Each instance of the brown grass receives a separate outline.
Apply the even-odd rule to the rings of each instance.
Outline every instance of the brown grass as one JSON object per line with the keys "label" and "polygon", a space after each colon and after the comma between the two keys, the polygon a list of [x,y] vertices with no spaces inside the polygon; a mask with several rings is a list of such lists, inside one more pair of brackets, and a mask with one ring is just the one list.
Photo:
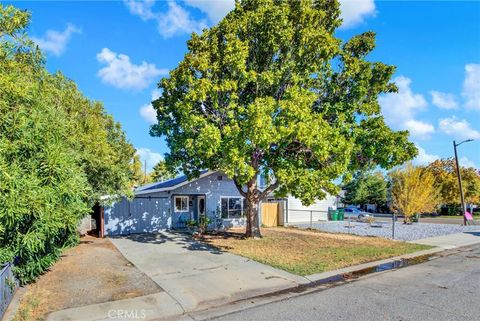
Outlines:
{"label": "brown grass", "polygon": [[394,241],[375,237],[365,237],[342,234],[327,233],[311,230],[302,230],[294,228],[282,228],[266,228],[262,229],[263,238],[259,239],[244,239],[242,230],[234,230],[224,235],[208,235],[204,237],[204,241],[223,250],[239,255],[300,275],[308,275],[391,257],[430,248],[426,246]]}
{"label": "brown grass", "polygon": [[129,262],[122,255],[108,239],[99,239],[88,236],[83,238],[79,245],[64,252],[61,259],[46,273],[35,282],[27,286],[26,292],[21,301],[20,306],[13,321],[32,321],[43,320],[48,313],[63,309],[146,295],[162,291],[161,288]]}

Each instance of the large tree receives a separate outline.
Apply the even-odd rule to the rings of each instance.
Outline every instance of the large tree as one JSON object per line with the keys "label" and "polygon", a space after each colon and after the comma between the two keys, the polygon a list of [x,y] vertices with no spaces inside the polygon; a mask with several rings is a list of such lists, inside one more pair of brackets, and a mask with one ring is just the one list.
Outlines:
{"label": "large tree", "polygon": [[438,202],[438,190],[435,186],[435,177],[429,170],[424,167],[414,166],[409,163],[403,168],[397,169],[389,173],[391,182],[392,210],[400,214],[404,215],[405,223],[409,222],[412,216],[423,213],[430,212],[436,209]]}
{"label": "large tree", "polygon": [[146,183],[146,177],[145,173],[142,168],[143,165],[142,165],[140,157],[138,154],[135,154],[132,160],[131,164],[131,168],[132,176],[131,183],[132,187],[136,187]]}
{"label": "large tree", "polygon": [[173,171],[170,167],[168,167],[165,160],[160,160],[153,168],[153,172],[149,174],[151,180],[155,182],[159,182],[167,180],[175,177],[177,173],[174,169]]}
{"label": "large tree", "polygon": [[359,171],[354,177],[352,181],[345,185],[345,202],[348,204],[357,204],[362,205],[367,204],[384,205],[387,200],[387,182],[384,176],[381,172],[369,172]]}
{"label": "large tree", "polygon": [[[193,178],[203,169],[219,170],[231,177],[247,203],[247,236],[260,236],[258,217],[259,200],[274,191],[279,195],[291,194],[301,199],[306,205],[325,197],[325,191],[335,193],[337,188],[333,180],[367,166],[391,167],[412,158],[416,153],[416,147],[408,141],[408,131],[394,132],[385,125],[377,98],[380,93],[395,92],[396,86],[390,80],[395,68],[380,62],[370,62],[366,57],[375,48],[375,33],[367,32],[343,42],[335,36],[335,31],[341,24],[339,4],[336,0],[313,1],[246,0],[237,2],[234,10],[215,26],[191,37],[185,57],[159,84],[162,94],[153,104],[157,112],[158,123],[151,127],[151,135],[165,137],[170,150],[166,157],[167,162]],[[258,187],[259,173],[268,177],[270,184],[264,190]]]}
{"label": "large tree", "polygon": [[[431,172],[435,178],[435,185],[439,192],[439,201],[440,205],[460,205],[460,195],[455,160],[452,158],[435,160],[427,166],[427,170]],[[462,183],[464,191],[465,201],[471,204],[480,203],[480,173],[477,169],[460,166],[460,170],[462,179]]]}

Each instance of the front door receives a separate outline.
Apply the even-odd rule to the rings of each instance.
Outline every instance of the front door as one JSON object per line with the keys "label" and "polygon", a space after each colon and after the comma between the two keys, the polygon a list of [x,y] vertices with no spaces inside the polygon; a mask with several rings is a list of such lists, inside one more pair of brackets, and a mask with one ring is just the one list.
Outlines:
{"label": "front door", "polygon": [[201,216],[205,215],[206,210],[205,207],[205,196],[198,196],[197,199],[197,205],[198,219]]}

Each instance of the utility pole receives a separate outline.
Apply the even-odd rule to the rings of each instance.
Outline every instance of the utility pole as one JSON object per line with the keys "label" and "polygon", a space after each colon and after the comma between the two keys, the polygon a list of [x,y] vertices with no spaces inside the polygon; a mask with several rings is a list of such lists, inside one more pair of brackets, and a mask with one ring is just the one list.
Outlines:
{"label": "utility pole", "polygon": [[472,139],[468,139],[457,144],[454,139],[453,143],[455,159],[457,176],[458,180],[460,193],[462,213],[464,221],[464,225],[467,225],[467,222],[465,214],[466,212],[466,208],[464,198],[462,183],[461,177],[461,173],[459,164],[457,151],[457,147],[466,142],[474,141]]}
{"label": "utility pole", "polygon": [[146,181],[147,175],[147,163],[145,159],[144,161],[144,179],[143,183],[147,182]]}

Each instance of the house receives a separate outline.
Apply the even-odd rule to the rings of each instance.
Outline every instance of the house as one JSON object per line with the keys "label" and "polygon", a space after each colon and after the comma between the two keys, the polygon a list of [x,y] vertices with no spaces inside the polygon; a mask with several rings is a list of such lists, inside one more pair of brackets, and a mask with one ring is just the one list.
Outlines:
{"label": "house", "polygon": [[[206,215],[211,219],[210,228],[216,228],[238,226],[243,226],[245,222],[244,214],[246,206],[245,200],[238,191],[233,181],[221,172],[203,171],[198,178],[189,181],[185,175],[163,182],[154,183],[137,188],[133,199],[129,200],[124,198],[106,207],[101,210],[100,235],[123,235],[137,233],[152,233],[168,229],[178,229],[185,228],[187,220],[198,220],[200,216]],[[336,197],[329,195],[323,200],[318,201],[308,207],[303,206],[299,200],[290,196],[286,198],[277,199],[272,196],[263,200],[262,204],[276,204],[276,210],[273,214],[279,217],[274,219],[275,225],[282,225],[291,223],[324,220],[328,220],[328,208],[336,209]]]}

